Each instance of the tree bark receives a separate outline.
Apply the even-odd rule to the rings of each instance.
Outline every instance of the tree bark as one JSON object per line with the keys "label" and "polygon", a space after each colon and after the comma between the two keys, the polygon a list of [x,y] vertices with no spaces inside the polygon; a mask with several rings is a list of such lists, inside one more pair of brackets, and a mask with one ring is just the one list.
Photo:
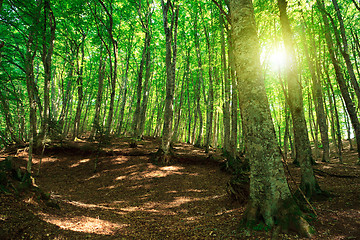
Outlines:
{"label": "tree bark", "polygon": [[[250,197],[245,214],[245,221],[251,225],[256,225],[262,220],[266,225],[271,227],[275,225],[275,219],[281,225],[293,221],[302,235],[310,236],[308,225],[303,219],[299,210],[290,192],[286,179],[282,164],[270,111],[268,100],[266,94],[264,81],[260,61],[260,45],[257,36],[257,32],[252,1],[248,0],[230,0],[232,32],[232,40],[234,45],[235,67],[236,73],[238,77],[238,88],[240,104],[242,111],[245,141],[248,159],[250,160]],[[289,218],[289,214],[295,218]]]}
{"label": "tree bark", "polygon": [[304,109],[302,95],[302,88],[298,74],[294,44],[290,23],[286,12],[287,4],[286,0],[278,0],[278,6],[280,13],[280,19],[283,38],[285,47],[287,54],[287,64],[286,71],[288,86],[288,93],[289,107],[292,115],[296,157],[300,165],[301,171],[301,180],[300,187],[306,196],[310,198],[315,194],[320,192],[320,188],[316,180],[311,164],[313,160],[312,158],[311,147],[308,134],[304,112]]}
{"label": "tree bark", "polygon": [[168,0],[165,4],[163,0],[161,2],[162,6],[163,16],[163,25],[165,33],[166,41],[166,96],[165,103],[164,120],[161,145],[159,150],[163,153],[161,162],[169,163],[170,159],[170,147],[172,135],[173,107],[174,95],[175,76],[175,72],[177,49],[177,43],[176,41],[179,11],[179,7],[177,5],[172,15],[171,26],[169,26],[168,17],[170,5],[172,5],[171,0]]}

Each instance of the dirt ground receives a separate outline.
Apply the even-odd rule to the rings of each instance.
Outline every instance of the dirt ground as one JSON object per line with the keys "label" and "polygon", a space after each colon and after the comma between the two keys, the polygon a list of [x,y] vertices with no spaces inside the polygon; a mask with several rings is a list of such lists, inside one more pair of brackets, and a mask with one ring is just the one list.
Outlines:
{"label": "dirt ground", "polygon": [[[122,138],[113,141],[111,145],[101,149],[101,154],[96,154],[97,144],[80,141],[53,145],[46,150],[42,162],[40,175],[36,179],[36,184],[45,191],[51,193],[51,198],[58,203],[60,209],[49,206],[40,201],[36,195],[30,192],[24,193],[17,197],[0,193],[0,239],[271,239],[271,232],[246,230],[238,228],[245,205],[232,200],[226,192],[226,185],[232,175],[219,169],[219,163],[224,160],[218,152],[211,152],[211,159],[203,150],[184,143],[174,144],[175,154],[173,164],[166,166],[156,165],[149,160],[150,154],[156,152],[159,140],[145,137],[135,148],[130,148],[130,139]],[[344,164],[340,164],[337,159],[332,158],[331,163],[320,163],[313,167],[322,171],[316,172],[320,187],[333,195],[329,199],[317,200],[311,203],[318,217],[312,224],[317,229],[313,239],[360,239],[360,167],[355,165],[357,156],[355,151],[350,151],[347,146],[344,153]],[[26,151],[0,154],[0,160],[10,154],[17,157],[20,165],[25,166],[27,155]],[[299,169],[289,163],[289,180],[299,183]],[[295,233],[280,234],[280,239],[300,239]],[[34,157],[34,170],[39,167],[39,156]],[[93,169],[97,160],[96,173]]]}

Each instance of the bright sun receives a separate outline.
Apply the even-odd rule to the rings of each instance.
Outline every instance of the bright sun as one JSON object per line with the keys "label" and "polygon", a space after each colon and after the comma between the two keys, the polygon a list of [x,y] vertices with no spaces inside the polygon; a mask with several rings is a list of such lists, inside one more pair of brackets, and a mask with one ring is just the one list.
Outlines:
{"label": "bright sun", "polygon": [[270,56],[269,60],[271,68],[274,71],[278,71],[283,68],[286,64],[286,54],[285,49],[282,48],[280,49],[273,50]]}

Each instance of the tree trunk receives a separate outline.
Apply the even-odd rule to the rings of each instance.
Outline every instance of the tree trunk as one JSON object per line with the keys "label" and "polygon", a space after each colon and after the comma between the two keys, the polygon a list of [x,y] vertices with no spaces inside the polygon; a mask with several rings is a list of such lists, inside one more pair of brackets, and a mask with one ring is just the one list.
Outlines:
{"label": "tree trunk", "polygon": [[[44,31],[43,40],[42,59],[44,71],[44,92],[43,111],[41,131],[42,144],[44,144],[46,134],[47,134],[50,118],[50,98],[49,94],[51,77],[51,66],[55,35],[56,24],[55,17],[52,11],[50,4],[50,0],[44,0]],[[47,30],[49,24],[50,30],[50,37]]]}
{"label": "tree trunk", "polygon": [[[346,35],[345,28],[340,10],[338,5],[337,0],[332,0],[332,2],[336,11],[338,22],[339,20],[340,28],[340,32],[342,43],[341,45],[340,41],[338,35],[339,35],[338,30],[335,26],[336,25],[333,25],[335,34],[336,36],[338,46],[339,44],[340,51],[345,61],[348,73],[350,77],[350,81],[353,87],[358,100],[358,108],[360,108],[360,88],[354,72],[353,66],[350,59],[349,50],[347,39]],[[359,155],[360,157],[360,152]]]}
{"label": "tree trunk", "polygon": [[140,112],[141,106],[141,96],[143,86],[142,82],[143,78],[143,69],[144,67],[147,54],[147,49],[149,46],[148,42],[149,44],[148,37],[149,33],[145,33],[146,36],[144,40],[144,45],[142,55],[138,72],[137,80],[137,84],[136,99],[137,99],[134,113],[133,118],[132,128],[133,132],[133,137],[136,138],[138,137],[139,133],[138,129],[139,127]]}
{"label": "tree trunk", "polygon": [[26,46],[25,63],[25,70],[26,74],[25,78],[26,82],[28,97],[29,107],[30,111],[29,118],[30,125],[29,146],[27,168],[26,168],[28,173],[31,174],[32,168],[32,157],[34,145],[37,141],[37,121],[36,108],[37,106],[35,98],[35,89],[34,72],[34,60],[36,53],[36,49],[34,52],[34,40],[35,34],[31,29]]}
{"label": "tree trunk", "polygon": [[323,0],[317,0],[317,3],[321,11],[323,20],[325,27],[325,37],[327,46],[329,53],[335,72],[337,81],[343,98],[345,102],[346,108],[350,118],[355,134],[357,144],[358,160],[358,164],[360,164],[360,123],[356,113],[356,109],[349,93],[347,85],[343,75],[342,70],[336,57],[334,51],[334,46],[332,38],[330,34],[330,30],[329,23],[328,19],[326,15],[325,8]]}
{"label": "tree trunk", "polygon": [[229,147],[230,147],[228,152],[229,154],[229,160],[232,161],[237,164],[238,162],[237,156],[237,152],[238,118],[238,94],[236,77],[234,63],[234,53],[232,45],[231,36],[231,32],[229,32],[228,39],[229,39],[228,44],[229,51],[228,52],[228,57],[230,65],[229,68],[232,86],[231,97],[231,130]]}
{"label": "tree trunk", "polygon": [[[201,109],[200,104],[200,100],[201,96],[200,89],[205,86],[202,86],[203,80],[203,69],[201,56],[200,51],[199,35],[197,27],[198,18],[198,14],[196,13],[194,22],[194,39],[196,52],[198,68],[197,71],[197,78],[196,99],[197,105],[196,109],[199,119],[199,127],[198,134],[195,141],[194,145],[198,147],[202,146],[201,145],[201,141],[203,130],[203,121]],[[206,99],[204,99],[205,104],[206,103]],[[206,97],[204,93],[204,97]]]}
{"label": "tree trunk", "polygon": [[81,49],[81,56],[80,64],[78,61],[77,68],[77,76],[78,74],[77,81],[77,86],[78,98],[74,123],[73,133],[72,138],[73,140],[77,138],[79,133],[80,124],[81,112],[81,106],[82,108],[84,94],[83,93],[83,69],[85,54],[84,50],[85,46],[85,35],[83,34],[82,44]]}
{"label": "tree trunk", "polygon": [[316,180],[311,164],[313,159],[312,158],[311,148],[305,119],[302,95],[302,88],[298,74],[295,51],[291,27],[286,11],[287,5],[286,0],[278,0],[278,6],[280,13],[280,18],[282,33],[287,54],[287,58],[286,60],[288,65],[286,69],[288,88],[288,93],[289,107],[292,115],[295,145],[296,153],[296,157],[299,162],[301,170],[301,181],[300,186],[305,195],[310,198],[315,194],[321,190]]}
{"label": "tree trunk", "polygon": [[290,114],[285,100],[285,128],[283,146],[284,150],[283,152],[285,160],[287,160],[288,156],[289,144],[289,135],[290,137],[289,128]]}
{"label": "tree trunk", "polygon": [[[336,139],[334,136],[334,144],[336,147],[339,160],[341,163],[343,162],[342,157],[342,145],[341,130],[339,117],[336,103],[336,99],[332,84],[331,85],[330,77],[329,75],[327,66],[324,66],[324,70],[326,75],[327,84],[328,100],[329,98],[330,108],[331,112],[330,112],[332,120],[334,127],[334,132],[336,136]],[[330,92],[331,89],[331,94]],[[334,118],[335,115],[335,120]]]}
{"label": "tree trunk", "polygon": [[278,147],[268,101],[266,94],[264,81],[260,61],[260,45],[257,36],[257,32],[252,1],[248,0],[231,0],[230,4],[232,27],[232,40],[234,45],[235,67],[238,78],[238,88],[240,103],[240,107],[242,111],[245,141],[248,159],[250,160],[250,197],[245,214],[245,219],[248,224],[255,226],[262,220],[268,226],[272,227],[277,223],[284,226],[292,221],[302,235],[310,236],[308,225],[301,215],[302,215],[292,196],[287,183]]}
{"label": "tree trunk", "polygon": [[[330,159],[329,154],[330,153],[328,133],[328,126],[326,120],[326,114],[325,116],[323,97],[321,84],[319,80],[319,76],[316,75],[314,63],[310,56],[310,55],[306,41],[305,30],[304,27],[302,32],[301,30],[301,37],[304,47],[304,51],[311,76],[312,82],[312,94],[314,102],[317,119],[317,123],[318,123],[321,136],[322,150],[323,154],[322,155],[322,162],[329,162]],[[314,51],[314,55],[316,55],[315,50]],[[313,48],[314,46],[316,44],[313,44]]]}
{"label": "tree trunk", "polygon": [[[0,91],[0,100],[1,112],[2,112],[4,117],[5,117],[6,128],[7,132],[9,132],[12,142],[13,140],[15,143],[19,143],[20,141],[20,140],[15,134],[15,129],[12,117],[10,113],[10,108],[9,103],[6,99],[4,95],[8,93],[2,93],[1,89]],[[20,132],[20,127],[19,130]]]}
{"label": "tree trunk", "polygon": [[[208,92],[207,105],[206,126],[206,132],[204,146],[205,144],[205,152],[208,152],[212,135],[213,114],[214,110],[214,99],[213,78],[213,72],[212,51],[212,47],[210,41],[210,37],[206,26],[204,24],[204,29],[207,45],[208,54],[209,74]],[[204,98],[205,100],[205,95]]]}
{"label": "tree trunk", "polygon": [[143,91],[142,102],[140,112],[140,116],[138,134],[137,138],[142,138],[144,132],[146,117],[146,115],[148,103],[149,94],[151,85],[149,86],[150,79],[151,75],[151,59],[150,44],[149,47],[147,54],[146,61],[146,66],[144,84]]}
{"label": "tree trunk", "polygon": [[226,58],[225,42],[224,29],[224,21],[222,16],[221,15],[220,20],[223,26],[221,29],[221,51],[222,65],[224,76],[224,85],[223,83],[224,89],[224,93],[223,114],[223,123],[224,127],[223,140],[223,151],[227,156],[230,150],[230,83],[228,74],[228,70]]}
{"label": "tree trunk", "polygon": [[182,112],[182,108],[184,96],[185,87],[184,86],[185,82],[188,82],[189,66],[190,61],[189,58],[189,50],[188,52],[186,66],[184,70],[183,80],[182,80],[180,96],[178,103],[176,106],[175,110],[176,116],[175,114],[174,132],[172,141],[177,141],[178,139],[178,134],[181,117]]}
{"label": "tree trunk", "polygon": [[122,129],[124,116],[125,108],[127,100],[127,96],[128,86],[127,87],[128,81],[128,77],[129,65],[132,49],[132,45],[133,35],[132,33],[129,37],[128,46],[129,48],[126,57],[126,63],[125,72],[123,80],[122,89],[122,97],[120,109],[118,124],[116,133],[120,134]]}
{"label": "tree trunk", "polygon": [[179,7],[177,5],[174,13],[173,11],[171,22],[171,26],[169,26],[168,19],[168,15],[170,6],[172,5],[171,0],[167,0],[166,5],[163,0],[161,1],[163,13],[163,24],[165,33],[166,41],[166,96],[165,103],[164,120],[162,136],[162,142],[159,150],[161,153],[161,162],[165,163],[169,163],[170,159],[170,147],[172,135],[173,108],[174,95],[175,75],[176,55],[177,43],[176,41],[179,11]]}
{"label": "tree trunk", "polygon": [[190,82],[190,76],[189,79],[187,82],[187,96],[188,112],[188,119],[187,134],[188,138],[187,136],[187,143],[190,144],[191,142],[191,126],[192,116],[191,111],[192,113],[190,98],[190,86],[189,88]]}
{"label": "tree trunk", "polygon": [[105,65],[102,54],[102,47],[100,47],[100,58],[98,76],[98,88],[97,95],[95,103],[95,113],[93,121],[92,128],[89,139],[92,140],[96,137],[96,132],[99,130],[100,126],[100,110],[102,101],[103,89],[104,80],[105,74]]}

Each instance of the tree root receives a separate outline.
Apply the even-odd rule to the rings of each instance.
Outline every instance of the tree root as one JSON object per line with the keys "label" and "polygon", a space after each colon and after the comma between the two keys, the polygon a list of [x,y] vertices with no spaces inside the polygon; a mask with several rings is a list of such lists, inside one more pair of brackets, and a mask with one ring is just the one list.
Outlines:
{"label": "tree root", "polygon": [[288,199],[290,200],[285,201],[280,205],[281,207],[275,213],[271,214],[271,209],[266,209],[266,207],[259,205],[255,206],[249,201],[248,206],[244,214],[243,223],[245,227],[255,230],[266,230],[273,229],[273,239],[277,239],[277,236],[282,232],[287,233],[290,231],[297,233],[300,237],[311,238],[314,230],[310,225],[305,219],[303,214],[293,199]]}
{"label": "tree root", "polygon": [[156,164],[165,165],[170,165],[172,162],[173,157],[173,153],[170,151],[169,153],[165,154],[165,153],[160,147],[157,152],[153,153],[150,157],[151,161]]}

